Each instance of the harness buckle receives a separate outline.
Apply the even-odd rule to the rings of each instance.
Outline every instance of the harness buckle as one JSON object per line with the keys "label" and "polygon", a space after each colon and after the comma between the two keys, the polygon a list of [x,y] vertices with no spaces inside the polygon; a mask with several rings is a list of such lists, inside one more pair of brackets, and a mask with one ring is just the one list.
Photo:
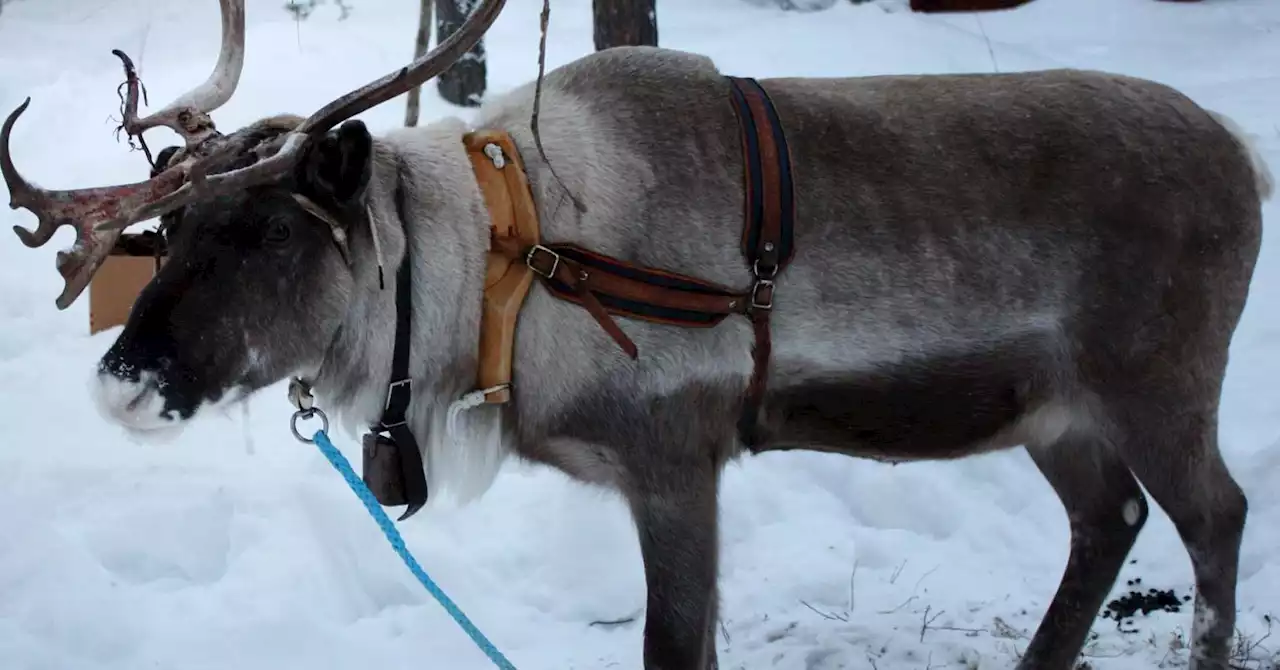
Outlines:
{"label": "harness buckle", "polygon": [[[383,411],[384,415],[388,412],[391,407],[393,397],[399,387],[406,387],[406,390],[412,390],[412,378],[406,378],[390,383],[385,397]],[[379,422],[379,429],[386,430],[403,425],[408,422],[404,418],[393,424],[386,424]]]}
{"label": "harness buckle", "polygon": [[[531,268],[534,272],[547,279],[553,279],[561,260],[560,255],[548,248],[540,244],[534,244],[526,254],[526,265]],[[534,256],[538,251],[548,254],[552,257],[552,265],[550,271],[544,272],[534,264]]]}
{"label": "harness buckle", "polygon": [[760,310],[767,311],[772,309],[773,303],[773,292],[774,282],[772,279],[768,279],[757,277],[757,278],[751,289],[751,299],[750,308],[753,310]]}
{"label": "harness buckle", "polygon": [[758,259],[752,265],[755,281],[751,289],[750,306],[751,310],[771,310],[773,305],[773,298],[774,278],[778,273],[779,269],[777,265],[771,265],[763,270]]}

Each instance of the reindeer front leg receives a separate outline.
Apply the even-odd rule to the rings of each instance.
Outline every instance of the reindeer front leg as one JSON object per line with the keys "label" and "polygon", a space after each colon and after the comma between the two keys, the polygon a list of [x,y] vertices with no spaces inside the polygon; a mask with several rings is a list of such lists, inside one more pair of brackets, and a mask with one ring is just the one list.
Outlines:
{"label": "reindeer front leg", "polygon": [[718,534],[717,527],[717,467],[707,458],[705,463],[689,464],[647,473],[641,486],[628,492],[628,499],[638,531],[647,584],[647,605],[644,635],[644,670],[713,670],[717,667],[714,632],[717,619]]}

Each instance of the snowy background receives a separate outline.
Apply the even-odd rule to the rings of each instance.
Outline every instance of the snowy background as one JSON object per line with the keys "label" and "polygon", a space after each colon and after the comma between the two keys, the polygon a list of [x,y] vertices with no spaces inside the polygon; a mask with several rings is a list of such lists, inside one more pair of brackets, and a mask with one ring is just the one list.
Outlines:
{"label": "snowy background", "polygon": [[[69,228],[42,250],[27,250],[7,228],[35,225],[29,212],[0,210],[0,368],[0,669],[483,669],[488,663],[403,566],[340,478],[314,449],[292,440],[284,386],[266,390],[242,413],[207,419],[171,447],[133,445],[94,413],[84,383],[116,331],[87,336],[87,295],[63,313],[52,304],[63,283],[54,270],[54,252],[72,242]],[[1067,557],[1068,528],[1059,503],[1023,452],[1011,452],[954,463],[890,466],[816,454],[773,454],[732,465],[724,482],[721,659],[723,668],[850,669],[1012,668],[1052,595]],[[1216,0],[1191,5],[1140,0],[1041,0],[1005,14],[926,16],[905,11],[906,0],[799,3],[822,11],[784,12],[764,0],[660,0],[657,11],[661,44],[712,55],[726,72],[757,76],[984,71],[1076,66],[1125,72],[1170,83],[1257,133],[1265,156],[1280,173],[1280,1]],[[519,668],[639,668],[644,581],[634,532],[620,500],[545,470],[512,465],[478,504],[420,514],[401,528],[422,564]],[[17,0],[0,13],[0,114],[33,96],[13,138],[14,159],[31,180],[50,188],[96,185],[144,178],[146,161],[113,138],[120,70],[109,49],[122,48],[135,58],[155,106],[204,79],[216,56],[219,27],[215,0]],[[345,22],[330,2],[299,24],[274,0],[249,0],[247,62],[238,93],[216,116],[229,129],[278,111],[306,112],[403,64],[411,55],[418,0],[355,0]],[[1280,315],[1271,310],[1280,277],[1280,241],[1269,229],[1246,313],[1236,337],[1221,417],[1222,447],[1251,504],[1240,569],[1240,631],[1257,641],[1280,610]],[[1100,617],[1085,660],[1096,670],[1184,666],[1190,612],[1141,614],[1123,631]],[[1150,587],[1192,594],[1190,563],[1168,519],[1156,508],[1112,596]],[[540,0],[511,0],[487,38],[491,94],[535,76]],[[553,0],[547,66],[562,64],[592,50],[590,0]],[[362,116],[376,130],[402,123],[404,97]],[[422,119],[469,112],[448,107],[427,86]],[[1274,667],[1279,630],[1244,667]],[[334,436],[358,465],[358,442]],[[1280,224],[1280,201],[1267,208],[1268,224]],[[635,623],[607,627],[592,623],[636,616]],[[162,148],[166,131],[152,131],[151,147]]]}

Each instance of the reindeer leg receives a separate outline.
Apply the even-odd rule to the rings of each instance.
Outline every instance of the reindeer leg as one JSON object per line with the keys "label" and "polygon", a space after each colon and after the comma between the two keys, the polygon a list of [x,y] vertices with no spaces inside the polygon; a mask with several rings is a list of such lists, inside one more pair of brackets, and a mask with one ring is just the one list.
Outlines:
{"label": "reindeer leg", "polygon": [[1066,510],[1071,532],[1071,548],[1064,574],[1053,600],[1018,666],[1019,670],[1069,670],[1073,667],[1095,619],[1147,517],[1148,507],[1140,487],[1126,465],[1103,440],[1082,433],[1069,433],[1050,446],[1028,446],[1032,459],[1058,495]]}
{"label": "reindeer leg", "polygon": [[707,619],[705,670],[718,670],[717,643],[719,632],[719,606],[718,583],[712,587],[710,614]]}
{"label": "reindeer leg", "polygon": [[1236,593],[1239,553],[1247,512],[1247,499],[1222,460],[1217,441],[1216,402],[1192,402],[1166,397],[1149,399],[1140,407],[1116,414],[1125,433],[1118,446],[1134,473],[1173,522],[1189,554],[1196,579],[1196,595],[1190,649],[1190,670],[1227,670],[1236,613]]}
{"label": "reindeer leg", "polygon": [[644,636],[644,670],[713,670],[716,666],[714,627],[717,617],[718,534],[717,529],[717,476],[708,463],[706,467],[688,466],[697,471],[682,470],[645,477],[654,486],[629,493],[628,497],[638,532],[646,577],[648,595]]}

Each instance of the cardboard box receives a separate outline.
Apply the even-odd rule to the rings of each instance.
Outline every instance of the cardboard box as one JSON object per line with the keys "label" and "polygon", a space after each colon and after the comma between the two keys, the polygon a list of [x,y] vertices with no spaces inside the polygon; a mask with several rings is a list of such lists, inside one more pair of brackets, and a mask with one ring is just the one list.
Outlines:
{"label": "cardboard box", "polygon": [[162,238],[153,231],[132,234],[124,234],[95,274],[89,285],[89,324],[90,334],[124,324],[138,295],[166,260]]}

